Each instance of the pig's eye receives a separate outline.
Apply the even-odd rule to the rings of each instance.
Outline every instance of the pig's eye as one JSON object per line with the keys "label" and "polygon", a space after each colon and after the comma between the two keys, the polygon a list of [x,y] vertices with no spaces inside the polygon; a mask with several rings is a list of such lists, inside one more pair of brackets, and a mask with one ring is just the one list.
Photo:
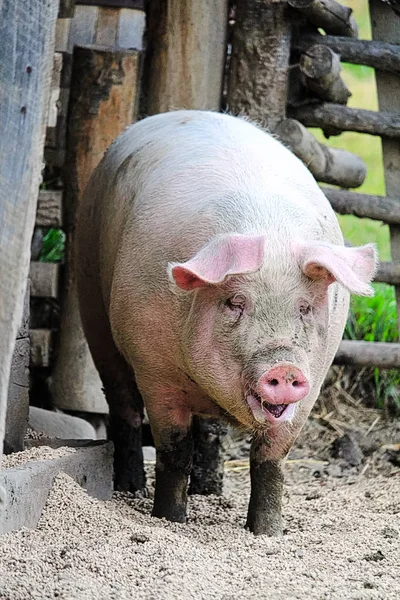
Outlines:
{"label": "pig's eye", "polygon": [[311,315],[312,311],[312,307],[309,303],[305,301],[301,301],[299,305],[299,311],[301,316],[304,317]]}
{"label": "pig's eye", "polygon": [[246,301],[246,297],[240,294],[235,294],[235,295],[231,297],[226,300],[226,305],[230,310],[238,315],[242,314],[245,307]]}

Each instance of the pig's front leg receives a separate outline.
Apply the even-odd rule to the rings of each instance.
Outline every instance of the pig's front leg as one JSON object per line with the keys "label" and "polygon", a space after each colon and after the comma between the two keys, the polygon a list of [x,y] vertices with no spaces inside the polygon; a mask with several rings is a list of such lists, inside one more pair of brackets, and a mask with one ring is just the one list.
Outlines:
{"label": "pig's front leg", "polygon": [[191,429],[175,429],[164,431],[157,445],[156,452],[156,484],[153,510],[152,515],[159,518],[164,517],[170,521],[181,522],[186,522],[188,480],[192,466],[193,450],[193,443]]}
{"label": "pig's front leg", "polygon": [[283,483],[282,460],[271,460],[268,456],[269,445],[262,437],[255,437],[251,446],[250,459],[251,494],[248,511],[246,527],[256,535],[266,534],[272,536],[282,534],[282,519],[281,510],[283,487]]}

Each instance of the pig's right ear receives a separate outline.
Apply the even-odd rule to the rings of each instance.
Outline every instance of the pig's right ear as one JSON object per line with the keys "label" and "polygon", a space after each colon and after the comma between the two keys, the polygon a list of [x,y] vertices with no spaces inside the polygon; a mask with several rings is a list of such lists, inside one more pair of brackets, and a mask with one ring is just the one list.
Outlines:
{"label": "pig's right ear", "polygon": [[257,271],[262,265],[264,255],[265,235],[250,235],[228,234],[215,237],[209,242],[191,259],[183,263],[169,263],[168,270],[171,280],[180,288],[186,291],[190,291],[196,288],[204,287],[221,283],[230,275],[238,275]]}

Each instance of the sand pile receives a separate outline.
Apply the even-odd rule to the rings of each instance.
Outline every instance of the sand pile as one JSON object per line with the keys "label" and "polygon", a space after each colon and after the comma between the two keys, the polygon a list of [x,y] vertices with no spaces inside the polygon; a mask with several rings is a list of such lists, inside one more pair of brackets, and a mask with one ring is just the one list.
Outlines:
{"label": "sand pile", "polygon": [[[367,479],[360,477],[351,480],[316,480],[310,476],[307,481],[294,484],[290,472],[285,492],[284,512],[287,530],[282,539],[258,538],[243,530],[248,492],[248,471],[242,469],[227,474],[226,497],[195,497],[190,500],[190,519],[187,525],[172,524],[150,517],[151,501],[118,494],[110,502],[101,502],[90,497],[66,475],[58,475],[37,530],[11,533],[0,538],[0,598],[15,600],[58,598],[64,600],[119,599],[258,599],[398,599],[400,586],[400,476]],[[299,470],[295,462],[288,471]]]}

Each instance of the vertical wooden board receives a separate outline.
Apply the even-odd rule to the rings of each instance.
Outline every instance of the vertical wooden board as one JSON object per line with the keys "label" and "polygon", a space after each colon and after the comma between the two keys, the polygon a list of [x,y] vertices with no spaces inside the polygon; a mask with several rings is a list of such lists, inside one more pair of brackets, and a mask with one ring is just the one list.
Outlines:
{"label": "vertical wooden board", "polygon": [[58,3],[47,0],[1,0],[0,5],[0,103],[2,108],[0,114],[0,297],[0,458],[3,444],[7,397],[12,353],[18,328],[21,322],[29,267],[30,245],[34,224],[39,183],[41,178],[43,148],[50,88],[50,79],[54,50],[55,31]]}
{"label": "vertical wooden board", "polygon": [[71,35],[71,43],[75,45],[82,45],[94,43],[99,12],[99,8],[96,6],[76,5],[74,15],[72,22]]}
{"label": "vertical wooden board", "polygon": [[221,101],[223,73],[225,62],[228,1],[223,0],[153,0],[147,4],[147,25],[144,94],[146,95],[144,111],[149,115],[181,108],[219,110]]}
{"label": "vertical wooden board", "polygon": [[[400,44],[400,18],[389,5],[379,0],[370,0],[370,10],[373,39],[395,44]],[[387,195],[397,199],[400,204],[400,140],[382,139],[382,146],[386,188]],[[400,112],[400,79],[398,75],[387,72],[375,71],[377,85],[379,108],[385,111]],[[400,261],[400,226],[390,226],[391,253],[393,261]],[[400,333],[400,287],[396,286],[398,328]]]}
{"label": "vertical wooden board", "polygon": [[128,9],[121,9],[120,12],[117,40],[117,47],[121,48],[143,50],[143,39],[145,28],[145,14],[143,11]]}
{"label": "vertical wooden board", "polygon": [[114,8],[109,8],[99,7],[98,17],[94,42],[99,45],[108,46],[111,48],[115,48],[116,44],[119,18],[119,10]]}
{"label": "vertical wooden board", "polygon": [[70,53],[72,50],[70,41],[70,37],[72,18],[58,18],[56,24],[55,52],[66,52]]}
{"label": "vertical wooden board", "polygon": [[283,0],[242,0],[237,6],[236,16],[232,44],[231,72],[229,77],[228,108],[234,115],[243,114],[257,121],[263,125],[272,128],[285,117],[288,88],[291,35],[291,26],[287,3]]}

